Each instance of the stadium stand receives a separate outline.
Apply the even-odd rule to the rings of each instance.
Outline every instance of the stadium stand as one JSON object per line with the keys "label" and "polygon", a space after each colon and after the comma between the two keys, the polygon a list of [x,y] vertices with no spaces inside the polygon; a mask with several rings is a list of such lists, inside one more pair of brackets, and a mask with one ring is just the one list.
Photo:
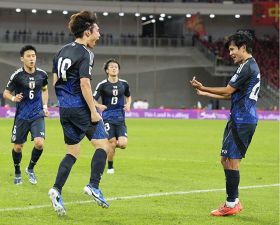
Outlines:
{"label": "stadium stand", "polygon": [[[196,104],[198,98],[192,90],[186,86],[188,81],[195,75],[201,76],[203,81],[215,85],[225,85],[232,68],[230,61],[225,51],[220,57],[224,45],[220,42],[216,45],[212,44],[217,38],[236,31],[240,26],[256,30],[257,37],[262,37],[263,33],[267,33],[271,36],[276,32],[271,28],[252,27],[250,22],[251,4],[246,4],[250,1],[195,1],[187,2],[179,1],[151,1],[147,2],[141,1],[137,2],[131,1],[127,4],[120,1],[97,1],[91,2],[92,6],[88,7],[89,1],[77,1],[77,5],[73,6],[77,9],[85,6],[89,9],[98,9],[98,14],[102,35],[94,52],[96,56],[94,72],[95,77],[93,82],[98,82],[105,78],[101,68],[105,60],[110,57],[115,57],[121,62],[122,66],[121,74],[122,78],[127,79],[131,85],[132,95],[139,99],[148,99],[151,109],[163,105],[170,108],[189,108]],[[63,16],[62,9],[54,11],[51,15],[47,15],[45,3],[41,0],[36,14],[31,13],[32,1],[27,2],[20,13],[15,12],[15,7],[24,4],[20,1],[12,0],[10,8],[0,8],[0,18],[2,22],[0,33],[1,46],[0,61],[4,77],[0,76],[0,84],[1,90],[14,69],[18,67],[18,50],[24,43],[32,43],[39,49],[38,65],[50,73],[52,56],[63,44],[70,42],[73,38],[66,29],[65,23],[73,11],[68,3],[63,0],[55,1],[63,6],[65,10],[69,10],[69,14]],[[193,32],[187,27],[186,9],[182,10],[188,3],[188,10],[194,15],[199,9],[206,28],[209,39],[194,43]],[[265,88],[267,99],[278,94],[277,77],[270,75],[274,78],[266,80]],[[109,12],[109,16],[103,16],[104,7],[111,4],[110,10],[119,10],[122,4],[125,16],[119,16],[117,11]],[[161,4],[167,4],[164,21],[159,21]],[[217,20],[209,18],[209,12],[214,11],[221,18]],[[268,108],[275,103],[267,102],[260,102],[260,108]],[[236,20],[232,15],[234,11],[243,13],[240,20]],[[141,17],[136,17],[133,13],[141,9]],[[143,6],[148,3],[156,13],[151,13],[148,7]],[[50,88],[51,101],[55,102],[54,94]],[[156,22],[152,24],[150,16],[154,16]],[[208,100],[202,101],[202,105],[207,105]],[[56,23],[50,23],[50,16]],[[227,107],[227,102],[220,105]],[[142,21],[142,16],[148,18]],[[270,82],[275,83],[273,87]],[[229,4],[219,4],[225,2]],[[219,72],[218,77],[215,72]],[[274,61],[272,64],[277,66]]]}

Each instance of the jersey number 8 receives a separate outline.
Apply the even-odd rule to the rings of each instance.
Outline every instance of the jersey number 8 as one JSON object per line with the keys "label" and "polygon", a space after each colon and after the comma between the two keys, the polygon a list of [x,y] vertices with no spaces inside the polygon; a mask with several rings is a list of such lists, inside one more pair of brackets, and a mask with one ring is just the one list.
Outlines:
{"label": "jersey number 8", "polygon": [[111,102],[112,105],[116,105],[118,102],[118,97],[112,97]]}

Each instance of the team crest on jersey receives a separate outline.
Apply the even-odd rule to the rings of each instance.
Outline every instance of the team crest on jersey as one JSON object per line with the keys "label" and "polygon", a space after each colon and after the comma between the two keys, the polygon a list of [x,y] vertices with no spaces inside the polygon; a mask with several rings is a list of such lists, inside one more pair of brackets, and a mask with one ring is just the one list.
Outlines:
{"label": "team crest on jersey", "polygon": [[118,89],[114,89],[112,90],[113,96],[117,96],[118,94]]}
{"label": "team crest on jersey", "polygon": [[35,89],[35,81],[29,81],[29,88],[31,89]]}

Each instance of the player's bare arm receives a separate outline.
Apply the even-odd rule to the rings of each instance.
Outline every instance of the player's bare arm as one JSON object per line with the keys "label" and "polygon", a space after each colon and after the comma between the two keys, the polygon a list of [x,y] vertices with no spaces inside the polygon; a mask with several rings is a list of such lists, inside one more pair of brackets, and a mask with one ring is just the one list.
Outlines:
{"label": "player's bare arm", "polygon": [[21,101],[23,97],[23,93],[16,94],[15,96],[13,95],[12,94],[9,90],[5,90],[3,94],[3,96],[4,98],[13,102],[19,102]]}
{"label": "player's bare arm", "polygon": [[42,86],[42,95],[43,109],[45,117],[48,117],[49,116],[48,105],[48,95],[49,97],[48,92],[48,88],[46,84],[43,88]]}
{"label": "player's bare arm", "polygon": [[225,96],[227,95],[220,95],[214,94],[207,92],[206,92],[196,89],[197,90],[197,94],[203,96],[209,97],[211,98],[225,100],[229,100],[231,99],[231,95]]}
{"label": "player's bare arm", "polygon": [[[218,95],[222,97],[226,97],[226,99],[230,97],[232,93],[233,93],[237,90],[235,88],[229,85],[228,85],[225,87],[206,87],[202,85],[202,83],[196,80],[196,77],[192,77],[194,78],[190,81],[192,86],[198,90],[205,92],[212,93],[210,94]],[[209,97],[211,97],[210,95]]]}
{"label": "player's bare arm", "polygon": [[97,121],[101,120],[101,116],[99,114],[96,110],[96,106],[94,100],[93,102],[92,94],[92,90],[90,82],[90,79],[86,78],[81,78],[80,81],[80,85],[82,92],[84,98],[87,103],[88,106],[91,112],[91,118],[92,122],[99,122]]}
{"label": "player's bare arm", "polygon": [[126,97],[126,104],[124,105],[124,109],[126,112],[130,111],[132,99],[130,95],[129,97]]}
{"label": "player's bare arm", "polygon": [[53,85],[54,87],[58,79],[58,77],[56,73],[53,73]]}

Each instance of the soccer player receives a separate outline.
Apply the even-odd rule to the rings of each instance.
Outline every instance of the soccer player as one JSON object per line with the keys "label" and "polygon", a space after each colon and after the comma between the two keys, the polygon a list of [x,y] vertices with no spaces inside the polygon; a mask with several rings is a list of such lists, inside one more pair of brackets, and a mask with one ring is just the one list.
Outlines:
{"label": "soccer player", "polygon": [[[114,174],[113,161],[116,147],[123,149],[125,149],[128,141],[127,136],[127,128],[125,122],[125,111],[130,111],[131,101],[129,86],[126,80],[119,79],[120,64],[114,59],[109,59],[104,65],[104,70],[108,77],[97,85],[94,95],[95,103],[98,108],[102,113],[102,115],[105,125],[106,129],[109,134],[110,149],[108,155],[108,167],[107,174]],[[101,95],[102,103],[100,105],[97,101]]]}
{"label": "soccer player", "polygon": [[90,49],[94,47],[100,36],[96,15],[87,11],[83,11],[74,14],[70,17],[69,26],[70,31],[75,37],[75,41],[62,47],[54,57],[53,62],[53,69],[55,89],[59,104],[60,116],[60,120],[64,134],[64,139],[67,149],[67,153],[61,162],[59,166],[55,182],[53,186],[48,193],[53,205],[55,211],[60,215],[66,215],[66,210],[61,195],[62,189],[70,173],[71,169],[80,153],[80,142],[86,136],[91,142],[96,149],[92,158],[91,165],[91,174],[89,184],[84,187],[84,192],[93,198],[96,203],[104,208],[108,208],[109,206],[99,188],[99,184],[105,167],[109,145],[108,136],[102,119],[96,108],[93,98],[91,85],[92,69],[94,62],[94,55]]}
{"label": "soccer player", "polygon": [[245,32],[238,32],[229,37],[225,45],[228,50],[231,57],[238,66],[234,74],[226,87],[204,87],[195,77],[190,81],[192,86],[197,89],[197,94],[218,99],[231,99],[231,104],[230,117],[224,132],[223,141],[221,152],[221,162],[224,170],[226,181],[226,192],[227,196],[225,204],[210,213],[214,216],[224,216],[237,214],[243,209],[238,198],[238,189],[240,178],[240,174],[239,172],[241,159],[245,157],[246,152],[255,131],[257,125],[258,119],[256,108],[256,104],[260,87],[260,71],[258,65],[252,55],[253,39],[250,35]]}
{"label": "soccer player", "polygon": [[20,51],[20,59],[23,64],[23,67],[19,69],[11,75],[10,79],[3,94],[4,98],[16,103],[16,112],[12,132],[12,136],[11,140],[14,145],[12,152],[12,156],[14,163],[15,173],[14,184],[18,185],[22,184],[22,181],[20,165],[22,157],[22,151],[24,143],[26,142],[28,133],[31,132],[31,139],[34,140],[34,146],[31,154],[31,158],[28,166],[25,170],[28,176],[29,182],[36,185],[37,181],[34,171],[34,167],[42,154],[43,150],[45,135],[45,126],[44,117],[49,115],[47,104],[48,100],[48,91],[47,87],[48,81],[48,77],[46,72],[36,67],[36,55],[37,53],[36,48],[30,45],[25,45]]}

